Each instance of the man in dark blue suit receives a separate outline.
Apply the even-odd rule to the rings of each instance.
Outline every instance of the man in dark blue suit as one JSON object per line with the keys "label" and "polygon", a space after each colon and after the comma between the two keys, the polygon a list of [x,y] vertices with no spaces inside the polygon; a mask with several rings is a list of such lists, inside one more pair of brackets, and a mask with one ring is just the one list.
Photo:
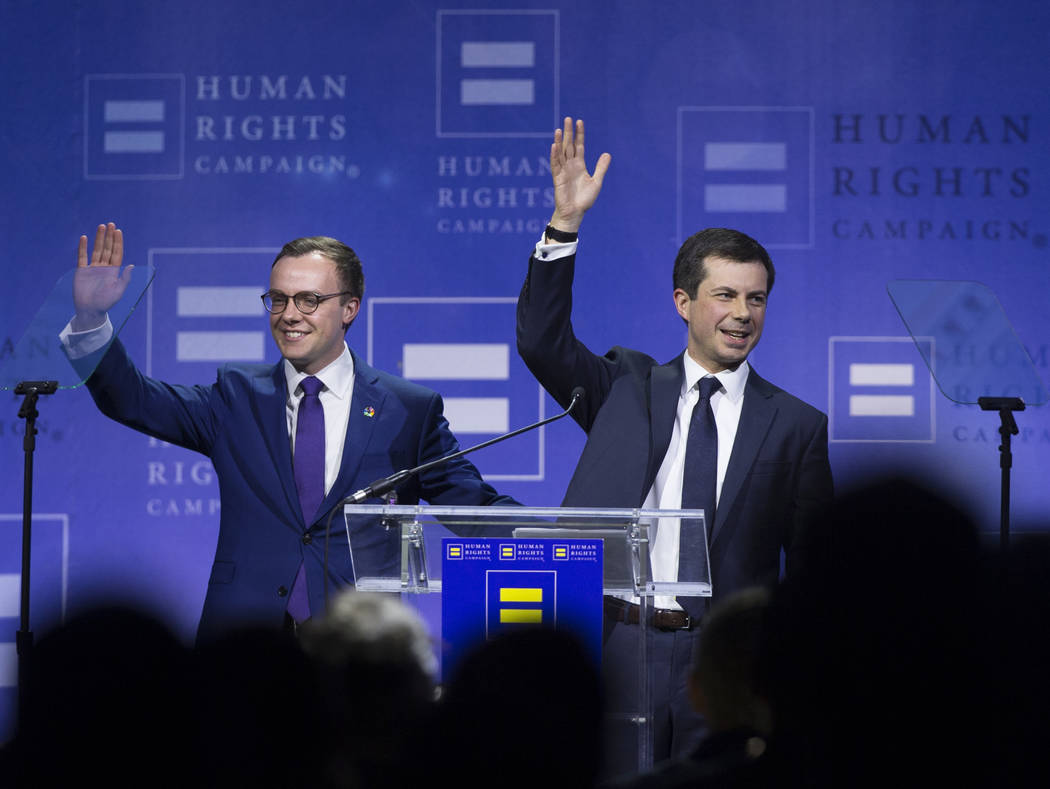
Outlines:
{"label": "man in dark blue suit", "polygon": [[[221,519],[217,546],[197,639],[205,641],[235,626],[252,623],[290,626],[323,611],[325,590],[324,529],[329,514],[340,500],[378,479],[454,452],[459,448],[442,413],[442,400],[435,392],[370,367],[348,348],[343,336],[360,309],[364,286],[361,264],[353,250],[335,239],[314,236],[287,243],[272,265],[269,290],[263,295],[273,337],[284,359],[276,365],[225,365],[210,386],[174,386],[143,376],[115,339],[86,383],[101,411],[127,426],[210,457],[220,485]],[[123,252],[122,232],[112,224],[99,226],[89,260],[86,236],[80,239],[74,294],[76,315],[62,337],[73,358],[99,353],[113,335],[106,313],[121,295],[129,277],[120,273]],[[423,499],[441,505],[515,504],[485,483],[472,463],[460,458],[406,482],[397,490],[398,503],[411,504]],[[375,525],[354,537],[357,572],[396,569],[400,554],[398,533]],[[354,572],[343,528],[331,534],[326,583],[334,589],[353,582]],[[306,425],[307,397],[313,397],[323,415],[313,440],[316,480],[300,480],[307,437],[296,428]]]}
{"label": "man in dark blue suit", "polygon": [[[584,160],[584,126],[568,117],[550,147],[555,209],[542,241],[536,246],[518,304],[518,349],[531,371],[559,403],[567,404],[574,387],[584,386],[587,398],[573,416],[589,436],[562,504],[568,506],[691,508],[705,496],[697,469],[698,403],[709,423],[701,465],[710,490],[705,504],[712,588],[717,598],[744,587],[777,581],[783,550],[789,574],[802,562],[807,548],[807,524],[832,496],[825,415],[759,377],[746,360],[760,338],[775,269],[764,247],[735,230],[709,228],[685,241],[674,263],[674,304],[689,330],[686,351],[664,365],[638,351],[617,347],[599,357],[574,337],[571,321],[572,286],[579,225],[598,195],[612,157],[603,153],[590,175]],[[691,710],[686,691],[687,672],[702,623],[703,602],[657,597],[653,644],[654,758],[689,754],[702,734],[702,723]],[[632,668],[622,665],[633,653],[639,612],[635,601],[607,599],[606,669],[616,687],[631,683]],[[688,562],[685,531],[662,522],[649,537],[655,579],[676,581],[681,562]]]}

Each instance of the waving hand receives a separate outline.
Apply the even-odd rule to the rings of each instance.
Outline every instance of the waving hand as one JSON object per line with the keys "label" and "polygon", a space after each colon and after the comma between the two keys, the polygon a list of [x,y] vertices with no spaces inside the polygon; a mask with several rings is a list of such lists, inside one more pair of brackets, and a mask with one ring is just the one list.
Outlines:
{"label": "waving hand", "polygon": [[574,126],[572,117],[565,117],[563,129],[556,130],[550,153],[550,159],[554,190],[555,209],[550,224],[557,229],[569,232],[577,232],[584,214],[595,202],[601,189],[604,177],[611,162],[611,154],[603,153],[598,159],[592,176],[587,170],[584,155],[584,121],[577,119]]}
{"label": "waving hand", "polygon": [[73,284],[73,295],[76,314],[71,324],[74,331],[86,331],[104,323],[106,313],[122,297],[131,277],[132,265],[127,266],[121,271],[123,255],[123,233],[113,223],[98,225],[91,255],[89,259],[87,235],[82,235],[79,240],[76,271]]}

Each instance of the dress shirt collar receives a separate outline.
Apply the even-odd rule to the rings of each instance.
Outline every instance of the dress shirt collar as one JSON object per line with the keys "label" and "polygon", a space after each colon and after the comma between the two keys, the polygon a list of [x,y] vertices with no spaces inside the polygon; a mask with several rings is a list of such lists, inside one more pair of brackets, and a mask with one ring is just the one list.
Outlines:
{"label": "dress shirt collar", "polygon": [[[343,352],[339,357],[315,375],[324,385],[326,390],[341,399],[350,395],[354,376],[354,364],[353,357],[344,342]],[[294,398],[301,382],[304,378],[309,377],[307,373],[297,371],[290,361],[284,359],[283,364],[290,398]]]}
{"label": "dress shirt collar", "polygon": [[[745,359],[735,370],[723,370],[715,375],[725,392],[725,396],[733,403],[738,403],[743,397],[745,384],[749,374],[749,365]],[[685,399],[700,379],[711,374],[685,352],[683,355],[684,373],[683,387],[680,396]]]}

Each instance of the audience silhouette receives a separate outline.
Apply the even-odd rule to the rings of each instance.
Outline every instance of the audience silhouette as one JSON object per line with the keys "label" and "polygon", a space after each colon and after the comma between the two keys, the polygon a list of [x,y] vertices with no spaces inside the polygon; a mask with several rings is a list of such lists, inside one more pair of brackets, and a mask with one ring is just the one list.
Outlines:
{"label": "audience silhouette", "polygon": [[[21,679],[16,733],[0,754],[0,780],[5,786],[32,787],[94,782],[107,786],[319,787],[323,789],[394,789],[419,784],[587,789],[601,775],[602,694],[596,666],[570,633],[528,627],[481,644],[455,668],[438,694],[433,644],[418,616],[395,596],[348,592],[335,600],[330,613],[306,624],[297,634],[247,629],[191,652],[156,618],[122,605],[105,605],[77,614],[39,639]],[[1003,550],[988,541],[953,496],[915,479],[887,476],[845,490],[804,539],[809,547],[804,565],[773,589],[749,589],[719,602],[706,618],[693,674],[693,702],[709,722],[710,734],[690,758],[618,784],[647,789],[667,787],[1018,786],[1047,784],[1041,751],[1048,730],[1050,640],[1043,635],[1050,618],[1050,542],[1046,524],[1034,524]]]}

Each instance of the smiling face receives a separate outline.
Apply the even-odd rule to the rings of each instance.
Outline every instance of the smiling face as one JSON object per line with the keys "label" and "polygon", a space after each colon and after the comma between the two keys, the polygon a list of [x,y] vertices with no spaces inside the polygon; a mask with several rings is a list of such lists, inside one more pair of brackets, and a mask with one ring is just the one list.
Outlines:
{"label": "smiling face", "polygon": [[673,291],[677,312],[688,324],[688,354],[711,374],[734,368],[744,361],[760,339],[764,322],[767,297],[767,271],[760,262],[737,262],[718,257],[709,257],[704,260],[705,276],[694,295],[680,288]]}
{"label": "smiling face", "polygon": [[345,329],[354,320],[360,305],[360,298],[346,296],[323,300],[314,313],[305,314],[299,311],[292,296],[304,292],[326,295],[346,290],[339,281],[335,264],[317,251],[298,257],[282,257],[272,267],[269,289],[289,296],[284,312],[270,315],[270,328],[276,343],[283,356],[290,361],[297,370],[311,375],[317,373],[341,355],[344,344]]}

